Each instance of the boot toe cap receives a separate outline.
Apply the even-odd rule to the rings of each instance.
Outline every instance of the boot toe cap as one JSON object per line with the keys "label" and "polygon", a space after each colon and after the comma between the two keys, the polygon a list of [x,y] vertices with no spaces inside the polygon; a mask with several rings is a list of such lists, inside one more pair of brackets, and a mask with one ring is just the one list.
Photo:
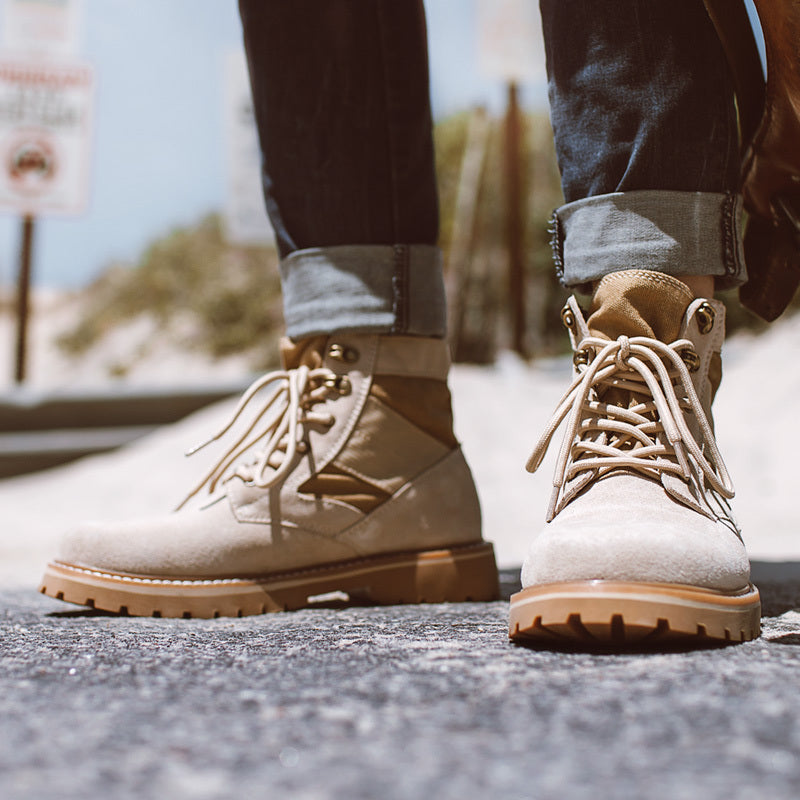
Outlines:
{"label": "boot toe cap", "polygon": [[735,591],[748,585],[750,570],[745,548],[740,538],[728,524],[704,516],[671,500],[659,486],[641,480],[633,492],[620,493],[613,497],[606,491],[600,491],[602,482],[584,496],[577,498],[534,538],[523,567],[522,586],[569,581],[608,580],[683,584],[723,591]]}

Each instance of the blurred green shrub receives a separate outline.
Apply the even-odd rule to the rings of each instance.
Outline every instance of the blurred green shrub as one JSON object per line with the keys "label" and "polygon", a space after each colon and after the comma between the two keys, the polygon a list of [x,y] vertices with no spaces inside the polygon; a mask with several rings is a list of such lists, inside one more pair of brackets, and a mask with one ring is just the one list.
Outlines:
{"label": "blurred green shrub", "polygon": [[193,346],[215,357],[256,349],[258,354],[255,369],[277,364],[277,337],[282,330],[282,313],[277,254],[273,248],[236,246],[226,242],[219,215],[210,215],[194,226],[176,229],[149,246],[135,267],[115,265],[109,268],[84,290],[84,309],[82,318],[75,327],[60,338],[59,344],[64,351],[78,356],[90,348],[114,327],[144,314],[150,315],[167,336],[174,312],[191,315],[195,332]]}

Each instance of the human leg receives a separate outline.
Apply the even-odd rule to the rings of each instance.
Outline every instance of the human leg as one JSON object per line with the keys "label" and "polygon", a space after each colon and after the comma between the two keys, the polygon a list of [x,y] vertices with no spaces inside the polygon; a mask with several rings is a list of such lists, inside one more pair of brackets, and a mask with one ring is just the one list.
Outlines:
{"label": "human leg", "polygon": [[554,214],[554,251],[563,282],[592,290],[592,301],[587,316],[572,299],[563,313],[575,350],[576,378],[530,461],[531,471],[539,465],[557,423],[566,417],[568,429],[554,479],[555,486],[546,528],[534,539],[523,569],[523,591],[512,598],[511,635],[516,638],[561,638],[618,643],[678,636],[740,641],[758,634],[759,603],[740,536],[727,504],[733,489],[714,440],[709,409],[721,375],[720,350],[724,333],[724,307],[706,295],[712,278],[722,287],[744,281],[735,188],[738,153],[733,99],[722,52],[700,1],[670,2],[542,0],[554,126],[567,203]]}
{"label": "human leg", "polygon": [[48,594],[114,611],[169,616],[207,616],[257,613],[309,605],[314,597],[338,592],[377,602],[414,602],[494,598],[498,588],[492,547],[481,540],[479,506],[472,478],[453,434],[447,375],[449,362],[440,258],[435,245],[438,225],[425,59],[425,35],[421,4],[384,2],[241,2],[241,8],[263,153],[265,198],[278,238],[288,335],[283,350],[284,368],[259,380],[245,395],[231,423],[212,439],[226,443],[195,491],[205,499],[173,515],[118,525],[85,524],[66,536],[57,562],[50,566],[42,586]]}
{"label": "human leg", "polygon": [[543,27],[547,48],[551,110],[566,204],[554,214],[555,263],[567,286],[581,286],[627,266],[660,271],[675,276],[714,275],[719,289],[744,283],[739,226],[741,202],[736,193],[739,162],[739,146],[733,89],[724,53],[700,0],[642,2],[638,0],[567,0],[563,3],[542,0]]}
{"label": "human leg", "polygon": [[365,7],[346,0],[299,0],[290,4],[239,0],[254,103],[264,163],[263,179],[266,202],[283,257],[303,248],[340,245],[413,243],[435,245],[438,237],[438,213],[428,89],[427,49],[424,12],[421,3],[374,2]]}

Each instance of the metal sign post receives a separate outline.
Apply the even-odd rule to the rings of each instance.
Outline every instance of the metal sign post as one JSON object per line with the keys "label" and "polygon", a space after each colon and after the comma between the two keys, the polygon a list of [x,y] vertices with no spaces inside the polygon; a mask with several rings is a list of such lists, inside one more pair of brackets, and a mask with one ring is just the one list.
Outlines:
{"label": "metal sign post", "polygon": [[14,381],[21,384],[26,378],[27,343],[35,218],[44,214],[79,215],[86,205],[88,193],[94,75],[91,67],[75,57],[81,36],[85,0],[0,0],[0,170],[0,209],[21,215],[21,240],[17,292],[17,329]]}
{"label": "metal sign post", "polygon": [[526,356],[526,273],[524,235],[525,166],[523,156],[523,121],[519,103],[519,84],[540,81],[544,76],[544,54],[538,5],[527,0],[478,0],[479,62],[484,73],[504,81],[507,88],[507,99],[504,136],[504,160],[507,262],[508,266],[507,286],[511,327],[511,348],[521,355]]}
{"label": "metal sign post", "polygon": [[22,234],[17,291],[17,326],[15,372],[15,382],[20,384],[25,380],[26,374],[27,350],[27,332],[29,313],[29,304],[30,282],[34,225],[35,221],[33,215],[25,215],[22,220],[21,230]]}
{"label": "metal sign post", "polygon": [[79,61],[36,61],[28,59],[0,57],[0,209],[18,213],[23,217],[17,299],[17,329],[15,382],[22,383],[26,376],[27,330],[30,313],[29,295],[30,291],[34,219],[44,214],[68,216],[82,213],[87,201],[91,135],[91,122],[94,79],[91,67]]}
{"label": "metal sign post", "polygon": [[521,141],[522,123],[518,97],[518,87],[516,82],[510,81],[507,88],[507,104],[505,124],[506,241],[508,256],[508,291],[510,310],[512,340],[510,345],[514,351],[524,357],[526,353],[525,340],[526,330],[525,282],[524,235],[523,219],[524,215],[523,170],[523,162]]}

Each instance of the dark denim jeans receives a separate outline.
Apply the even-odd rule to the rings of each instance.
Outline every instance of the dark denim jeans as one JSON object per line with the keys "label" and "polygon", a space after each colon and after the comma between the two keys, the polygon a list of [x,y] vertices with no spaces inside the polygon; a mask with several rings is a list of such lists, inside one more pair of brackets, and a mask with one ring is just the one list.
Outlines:
{"label": "dark denim jeans", "polygon": [[[438,213],[429,98],[426,30],[422,0],[239,0],[263,159],[263,192],[280,247],[288,333],[295,338],[343,329],[441,336],[445,331],[444,296],[438,250]],[[642,267],[678,274],[717,274],[741,282],[735,188],[738,155],[732,91],[724,56],[700,0],[542,0],[553,121],[567,204],[556,213],[556,259],[567,284],[580,284],[619,268]]]}
{"label": "dark denim jeans", "polygon": [[296,338],[343,329],[444,336],[447,327],[440,254],[436,246],[439,222],[428,83],[427,38],[423,0],[239,0],[262,154],[265,201],[281,251],[285,316],[289,335]]}
{"label": "dark denim jeans", "polygon": [[551,115],[566,204],[595,195],[642,190],[666,190],[686,192],[734,192],[738,181],[739,160],[736,110],[725,55],[701,0],[540,0],[547,59]]}
{"label": "dark denim jeans", "polygon": [[745,278],[740,240],[741,203],[736,194],[739,166],[739,139],[733,88],[722,47],[701,0],[540,0],[547,59],[551,113],[566,205],[554,214],[554,256],[566,285],[586,284],[608,272],[632,267],[652,269],[676,275],[714,274],[720,287],[738,286]]}

